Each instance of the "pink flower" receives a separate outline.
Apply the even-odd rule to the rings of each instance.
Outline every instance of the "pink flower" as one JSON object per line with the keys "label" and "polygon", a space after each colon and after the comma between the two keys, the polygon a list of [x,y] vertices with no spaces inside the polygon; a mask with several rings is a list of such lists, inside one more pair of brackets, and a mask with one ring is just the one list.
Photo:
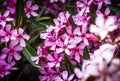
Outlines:
{"label": "pink flower", "polygon": [[56,44],[60,47],[56,48],[56,53],[58,54],[64,52],[68,55],[70,55],[70,49],[71,49],[75,47],[75,45],[69,44],[69,40],[66,35],[64,36],[63,34],[62,40],[60,39],[58,39],[58,43]]}
{"label": "pink flower", "polygon": [[81,15],[82,14],[77,14],[74,16],[72,16],[74,23],[79,26],[84,26],[82,25],[86,26],[87,25],[90,18],[89,16],[88,18],[86,13],[83,14]]}
{"label": "pink flower", "polygon": [[15,70],[18,69],[13,67],[15,64],[15,62],[11,62],[7,63],[3,64],[5,63],[0,62],[0,78],[2,78],[7,75],[9,75],[11,70]]}
{"label": "pink flower", "polygon": [[103,4],[104,3],[110,5],[111,3],[111,1],[109,0],[94,0],[93,2],[98,5],[98,9],[101,9]]}
{"label": "pink flower", "polygon": [[49,54],[47,55],[48,65],[50,67],[55,67],[53,66],[57,67],[60,67],[60,63],[62,60],[62,56],[58,57],[58,56],[55,52],[53,55]]}
{"label": "pink flower", "polygon": [[16,60],[20,60],[21,58],[20,54],[17,53],[17,52],[22,50],[22,47],[18,45],[17,46],[17,42],[13,41],[11,42],[10,42],[9,46],[3,49],[2,52],[3,54],[7,54],[8,56],[8,62],[11,62],[13,58],[13,56]]}
{"label": "pink flower", "polygon": [[89,13],[90,12],[90,8],[89,10],[91,3],[94,1],[92,0],[85,0],[81,1],[77,1],[76,4],[76,5],[78,9],[78,12],[82,13],[81,14],[85,13]]}
{"label": "pink flower", "polygon": [[48,52],[48,48],[45,46],[39,46],[37,50],[37,56],[33,56],[32,55],[31,60],[35,62],[36,65],[37,63],[38,65],[39,61],[43,61],[44,58],[46,61],[47,56],[46,55]]}
{"label": "pink flower", "polygon": [[36,4],[32,6],[32,1],[27,1],[26,4],[26,6],[24,10],[26,14],[27,18],[30,18],[30,15],[34,16],[38,16],[38,14],[34,11],[38,10],[38,5]]}
{"label": "pink flower", "polygon": [[5,26],[7,21],[12,21],[13,19],[8,17],[9,15],[9,11],[7,11],[9,10],[5,11],[3,15],[0,13],[0,23],[4,28]]}
{"label": "pink flower", "polygon": [[67,11],[65,14],[62,12],[59,14],[57,19],[61,22],[66,23],[67,23],[70,16],[70,13]]}
{"label": "pink flower", "polygon": [[60,76],[57,76],[55,79],[55,81],[72,81],[73,77],[74,79],[74,74],[71,74],[68,78],[68,72],[67,71],[63,71],[61,75],[62,75],[62,79]]}
{"label": "pink flower", "polygon": [[15,40],[17,38],[13,35],[15,34],[14,30],[11,30],[11,25],[6,25],[5,27],[5,31],[3,32],[4,36],[3,34],[3,39],[1,39],[1,42],[8,42],[11,38],[11,40]]}
{"label": "pink flower", "polygon": [[56,71],[52,70],[54,69],[49,68],[45,69],[46,68],[42,68],[39,70],[41,74],[40,78],[39,76],[40,81],[54,81],[54,80],[56,76],[55,73],[56,75]]}
{"label": "pink flower", "polygon": [[20,46],[25,47],[26,45],[25,40],[29,40],[30,36],[26,34],[24,34],[24,31],[21,27],[20,29],[19,27],[18,32],[17,32],[16,28],[14,32],[16,33],[15,36],[16,36],[16,40],[13,41],[20,42]]}
{"label": "pink flower", "polygon": [[115,25],[116,19],[114,16],[108,16],[106,20],[104,17],[105,16],[99,15],[98,15],[95,22],[96,25],[92,24],[90,27],[90,32],[94,33],[99,36],[100,36],[101,40],[103,40],[108,34],[108,32],[110,32],[116,29],[117,27],[117,25]]}

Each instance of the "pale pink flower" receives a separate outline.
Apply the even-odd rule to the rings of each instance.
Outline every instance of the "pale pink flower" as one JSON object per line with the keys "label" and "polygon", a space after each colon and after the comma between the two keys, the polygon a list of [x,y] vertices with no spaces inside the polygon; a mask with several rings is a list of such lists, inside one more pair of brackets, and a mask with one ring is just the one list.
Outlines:
{"label": "pale pink flower", "polygon": [[57,67],[60,67],[60,63],[62,60],[62,56],[58,57],[58,54],[55,53],[51,55],[52,54],[49,54],[47,55],[48,65],[50,67],[55,67],[53,66]]}
{"label": "pale pink flower", "polygon": [[26,4],[26,6],[24,10],[27,17],[28,18],[32,17],[31,16],[31,15],[36,17],[37,16],[39,15],[34,11],[38,10],[38,5],[37,4],[33,5],[32,6],[32,1],[27,1]]}
{"label": "pale pink flower", "polygon": [[4,28],[5,26],[7,21],[12,21],[13,19],[7,16],[9,16],[9,11],[7,11],[9,10],[5,11],[3,15],[2,15],[0,11],[0,23]]}
{"label": "pale pink flower", "polygon": [[114,16],[108,16],[107,19],[103,18],[105,17],[100,15],[98,16],[97,17],[95,21],[95,24],[97,25],[91,24],[90,28],[90,32],[94,33],[99,36],[100,36],[101,40],[103,40],[108,34],[108,32],[110,32],[116,29],[117,27],[117,25],[115,25],[116,19]]}
{"label": "pale pink flower", "polygon": [[66,71],[64,71],[61,73],[62,77],[62,78],[59,76],[58,75],[55,79],[55,81],[72,81],[73,77],[74,79],[74,74],[72,74],[69,76],[68,77],[68,72]]}
{"label": "pale pink flower", "polygon": [[2,52],[3,54],[7,54],[8,56],[8,62],[11,62],[13,58],[13,56],[16,60],[20,60],[21,58],[20,54],[17,53],[17,52],[22,50],[23,48],[21,46],[17,45],[17,42],[13,41],[11,42],[10,42],[9,46],[3,49]]}

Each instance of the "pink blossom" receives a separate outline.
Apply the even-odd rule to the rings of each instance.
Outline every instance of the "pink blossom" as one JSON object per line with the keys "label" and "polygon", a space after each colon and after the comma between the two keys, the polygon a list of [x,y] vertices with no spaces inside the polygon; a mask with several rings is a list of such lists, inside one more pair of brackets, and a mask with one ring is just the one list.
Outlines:
{"label": "pink blossom", "polygon": [[39,70],[41,74],[40,78],[39,76],[40,81],[54,81],[54,80],[56,76],[56,71],[52,70],[54,69],[49,68],[45,69],[46,68],[42,68]]}
{"label": "pink blossom", "polygon": [[53,66],[57,67],[60,67],[60,63],[62,60],[62,56],[58,57],[59,56],[55,53],[51,55],[52,54],[49,54],[47,55],[48,65],[50,67],[55,67]]}
{"label": "pink blossom", "polygon": [[[61,39],[58,39],[58,43],[56,44],[60,47],[56,48],[56,53],[58,54],[64,52],[68,55],[70,55],[70,49],[74,48],[75,46],[76,45],[69,44],[69,40],[65,34],[64,34]],[[65,36],[64,37],[64,35],[65,35]],[[62,42],[62,40],[63,40],[63,41]]]}
{"label": "pink blossom", "polygon": [[67,11],[65,14],[62,12],[59,14],[57,18],[60,22],[67,23],[70,16],[70,13]]}
{"label": "pink blossom", "polygon": [[26,4],[26,6],[24,10],[28,19],[29,18],[32,17],[30,15],[34,16],[38,16],[38,14],[34,11],[38,10],[38,5],[37,4],[33,5],[32,6],[32,1],[27,1]]}
{"label": "pink blossom", "polygon": [[11,40],[15,40],[17,38],[13,35],[15,34],[14,30],[11,30],[11,25],[6,25],[5,27],[5,31],[3,32],[4,36],[3,34],[3,39],[1,39],[1,42],[8,42],[11,38]]}
{"label": "pink blossom", "polygon": [[81,1],[77,1],[76,4],[76,5],[78,9],[78,12],[82,13],[81,14],[85,13],[89,13],[90,11],[90,6],[93,1],[94,0],[85,0]]}
{"label": "pink blossom", "polygon": [[104,3],[110,5],[111,3],[111,1],[109,0],[94,0],[93,2],[98,5],[98,9],[101,9],[103,4]]}
{"label": "pink blossom", "polygon": [[82,14],[77,14],[74,16],[72,16],[74,23],[79,26],[84,26],[82,25],[86,26],[87,25],[90,18],[89,16],[88,18],[86,13],[83,14],[81,15]]}
{"label": "pink blossom", "polygon": [[71,74],[68,78],[68,72],[66,71],[64,71],[61,73],[62,77],[62,78],[59,76],[58,75],[55,79],[55,81],[72,81],[73,77],[74,79],[74,74]]}
{"label": "pink blossom", "polygon": [[0,11],[0,23],[4,28],[5,26],[7,21],[12,21],[13,19],[7,16],[9,16],[9,11],[7,11],[9,10],[5,11],[3,15],[2,15]]}
{"label": "pink blossom", "polygon": [[3,49],[2,52],[3,54],[7,54],[8,56],[8,62],[11,62],[13,60],[13,56],[16,60],[20,60],[21,58],[20,54],[17,53],[17,52],[22,50],[22,47],[18,45],[17,46],[17,42],[13,41],[11,42],[10,42],[9,46]]}
{"label": "pink blossom", "polygon": [[24,34],[24,30],[21,28],[19,28],[18,31],[16,29],[14,30],[16,38],[17,39],[13,41],[20,42],[20,46],[25,47],[26,45],[25,40],[29,40],[30,36],[26,34]]}
{"label": "pink blossom", "polygon": [[99,36],[100,36],[101,40],[103,40],[108,34],[108,32],[110,32],[116,29],[117,27],[117,25],[115,25],[116,19],[114,16],[108,16],[108,18],[106,19],[102,16],[100,15],[98,16],[97,17],[95,23],[97,25],[91,24],[90,28],[90,32],[94,33]]}
{"label": "pink blossom", "polygon": [[4,63],[0,62],[0,78],[4,78],[3,77],[10,74],[11,72],[9,71],[13,70],[15,70],[18,69],[13,67],[15,64],[15,62]]}

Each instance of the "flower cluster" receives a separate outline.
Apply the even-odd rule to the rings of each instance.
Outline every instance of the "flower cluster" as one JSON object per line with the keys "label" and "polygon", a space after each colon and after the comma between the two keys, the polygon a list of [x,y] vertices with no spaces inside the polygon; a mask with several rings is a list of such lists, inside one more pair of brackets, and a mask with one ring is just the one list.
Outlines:
{"label": "flower cluster", "polygon": [[[44,40],[44,44],[43,46],[39,46],[37,52],[38,55],[36,56],[31,57],[31,60],[38,64],[40,63],[41,67],[39,70],[41,74],[39,78],[40,80],[41,81],[90,81],[119,81],[120,78],[117,76],[120,76],[120,60],[117,56],[115,57],[117,49],[120,49],[119,46],[120,37],[119,35],[120,33],[116,33],[114,32],[120,30],[119,25],[115,23],[118,22],[119,16],[116,14],[109,15],[110,13],[110,8],[102,9],[104,3],[105,4],[109,5],[111,4],[110,0],[83,0],[81,1],[77,1],[76,4],[76,8],[77,13],[75,15],[71,15],[68,11],[60,13],[57,18],[53,20],[53,21],[55,25],[53,27],[52,25],[48,26],[47,27],[46,31],[40,34],[40,38]],[[95,6],[94,12],[90,12]],[[88,55],[87,59],[84,54],[88,54]],[[89,52],[90,53],[86,53],[86,48]],[[115,35],[116,37],[113,36]]]}
{"label": "flower cluster", "polygon": [[[0,14],[0,46],[2,46],[2,50],[0,50],[1,51],[0,54],[0,78],[2,78],[6,75],[10,74],[11,69],[12,70],[16,70],[18,69],[14,67],[15,65],[15,61],[16,61],[20,60],[22,56],[20,55],[20,51],[22,51],[23,47],[27,46],[25,41],[29,40],[30,36],[25,33],[23,29],[19,27],[20,28],[16,28],[15,25],[15,20],[16,22],[15,18],[16,12],[15,5],[16,7],[16,0],[7,0],[2,4],[4,5],[1,5],[6,7],[5,13],[4,11],[3,15],[1,11]],[[33,5],[32,7],[32,1],[27,1],[26,4],[26,6],[24,10],[26,14],[26,17],[29,18],[30,18],[30,15],[35,16],[39,15],[35,12],[33,11],[38,10],[38,5]],[[12,23],[13,25],[10,24]]]}

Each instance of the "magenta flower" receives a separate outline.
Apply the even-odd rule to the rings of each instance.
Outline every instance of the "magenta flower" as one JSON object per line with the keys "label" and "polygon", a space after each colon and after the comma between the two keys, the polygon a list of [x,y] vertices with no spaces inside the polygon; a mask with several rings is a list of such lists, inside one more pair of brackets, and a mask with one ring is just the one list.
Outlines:
{"label": "magenta flower", "polygon": [[72,81],[73,77],[74,79],[74,74],[71,74],[68,78],[68,72],[67,71],[63,71],[61,75],[62,75],[62,79],[60,76],[57,76],[55,79],[55,81]]}
{"label": "magenta flower", "polygon": [[0,78],[2,78],[7,75],[9,75],[11,70],[15,70],[18,69],[13,67],[15,64],[15,62],[6,63],[2,63],[0,60]]}
{"label": "magenta flower", "polygon": [[25,47],[26,45],[25,40],[29,40],[30,36],[26,34],[24,34],[24,30],[21,28],[19,28],[18,31],[18,33],[16,29],[14,30],[16,38],[17,39],[13,41],[20,42],[20,46]]}
{"label": "magenta flower", "polygon": [[4,34],[3,37],[3,39],[1,39],[1,42],[8,42],[11,38],[11,40],[15,40],[17,38],[13,35],[15,34],[14,30],[11,30],[11,25],[6,25],[5,28],[5,30],[3,34]]}
{"label": "magenta flower", "polygon": [[52,70],[54,69],[49,68],[45,69],[46,68],[42,68],[39,70],[41,74],[40,78],[39,76],[40,81],[54,81],[54,80],[56,76],[55,73],[56,75],[56,71]]}
{"label": "magenta flower", "polygon": [[32,14],[32,16],[38,16],[38,14],[34,11],[38,10],[38,5],[37,4],[33,5],[32,6],[32,1],[27,1],[26,4],[26,6],[24,10],[27,17],[28,18],[30,18]]}
{"label": "magenta flower", "polygon": [[20,54],[17,53],[17,52],[22,50],[22,47],[16,44],[19,42],[13,41],[11,42],[10,42],[9,46],[3,49],[2,52],[3,54],[7,54],[8,56],[8,62],[11,62],[13,58],[13,56],[16,60],[20,60],[21,58]]}
{"label": "magenta flower", "polygon": [[53,66],[57,67],[60,67],[60,63],[62,60],[62,56],[58,57],[58,56],[55,52],[53,55],[49,54],[47,55],[48,63],[49,68],[50,67],[55,67]]}
{"label": "magenta flower", "polygon": [[7,11],[9,10],[5,11],[3,15],[2,15],[0,11],[0,23],[4,28],[5,26],[7,21],[12,21],[13,19],[8,17],[9,15],[9,11]]}

